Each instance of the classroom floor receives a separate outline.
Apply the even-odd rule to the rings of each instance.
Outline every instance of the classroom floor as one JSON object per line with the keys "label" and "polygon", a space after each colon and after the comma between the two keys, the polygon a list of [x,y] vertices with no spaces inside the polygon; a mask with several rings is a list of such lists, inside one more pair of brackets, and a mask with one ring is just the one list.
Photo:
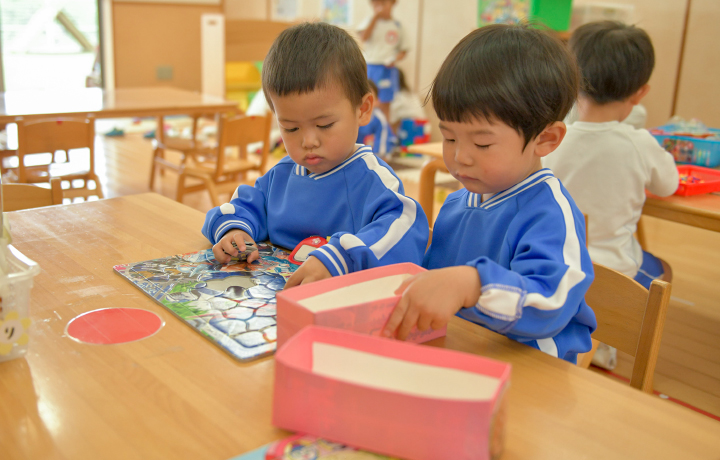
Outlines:
{"label": "classroom floor", "polygon": [[[672,401],[685,403],[720,421],[720,304],[716,282],[720,277],[720,234],[662,220],[644,217],[648,250],[671,263],[674,273],[673,290],[655,376],[655,390]],[[141,133],[130,133],[120,137],[106,137],[98,134],[96,148],[98,171],[106,198],[147,192],[152,153],[151,142],[143,138]],[[416,159],[397,163],[397,169],[408,195],[417,199],[418,193]],[[176,175],[169,172],[157,182],[154,191],[174,199],[176,187]],[[184,203],[204,213],[212,207],[206,192],[186,196]],[[618,366],[609,378],[628,378],[631,372],[632,358],[620,355]],[[440,177],[436,200],[442,199],[446,192],[456,189],[457,185],[446,177]],[[441,201],[436,201],[435,213],[440,209]],[[597,372],[603,371],[590,367]]]}

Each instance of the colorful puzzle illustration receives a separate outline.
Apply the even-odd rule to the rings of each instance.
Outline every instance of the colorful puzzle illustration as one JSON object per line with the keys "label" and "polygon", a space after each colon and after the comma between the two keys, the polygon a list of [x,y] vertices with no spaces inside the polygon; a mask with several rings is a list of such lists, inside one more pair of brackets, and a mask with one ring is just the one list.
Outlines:
{"label": "colorful puzzle illustration", "polygon": [[230,460],[349,460],[395,460],[394,458],[368,452],[308,435],[296,435],[283,439],[269,444],[249,453],[236,457]]}
{"label": "colorful puzzle illustration", "polygon": [[236,358],[244,361],[267,355],[276,350],[276,292],[282,290],[286,281],[298,267],[288,261],[289,252],[268,244],[258,244],[261,258],[251,264],[234,259],[228,265],[216,262],[211,249],[146,261],[114,266],[116,272],[130,281],[152,298]]}

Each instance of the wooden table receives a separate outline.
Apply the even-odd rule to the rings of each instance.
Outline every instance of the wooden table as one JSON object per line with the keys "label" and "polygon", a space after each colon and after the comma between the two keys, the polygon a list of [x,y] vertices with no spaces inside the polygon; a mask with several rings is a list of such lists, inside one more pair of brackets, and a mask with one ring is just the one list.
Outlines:
{"label": "wooden table", "polygon": [[[200,232],[204,214],[159,195],[144,194],[126,197],[9,213],[15,247],[42,266],[31,295],[31,316],[34,322],[27,357],[0,364],[0,443],[3,459],[27,458],[92,459],[228,459],[288,434],[271,426],[273,358],[243,364],[236,361],[113,272],[112,266],[210,247]],[[509,397],[508,431],[504,459],[617,458],[679,459],[716,458],[720,455],[720,423],[675,404],[643,393],[604,376],[574,366],[458,318],[450,323],[447,338],[436,340],[433,345],[476,353],[513,363]],[[162,317],[167,324],[154,336],[136,342],[117,345],[83,345],[63,336],[67,321],[84,312],[107,307],[130,307],[151,310]]]}
{"label": "wooden table", "polygon": [[11,91],[0,93],[0,123],[12,123],[18,116],[27,119],[52,118],[62,116],[92,116],[97,118],[148,117],[175,115],[202,115],[228,111],[237,107],[237,103],[217,97],[171,87],[153,87],[149,88],[129,88],[106,91],[99,88],[87,88],[59,91]]}
{"label": "wooden table", "polygon": [[[720,232],[720,195],[708,194],[686,197],[671,195],[673,196],[663,198],[648,194],[642,213],[646,215],[714,231]],[[408,152],[426,155],[431,158],[422,167],[419,188],[419,203],[425,211],[431,224],[433,219],[435,175],[437,171],[448,172],[442,159],[442,142],[412,145],[408,147]]]}

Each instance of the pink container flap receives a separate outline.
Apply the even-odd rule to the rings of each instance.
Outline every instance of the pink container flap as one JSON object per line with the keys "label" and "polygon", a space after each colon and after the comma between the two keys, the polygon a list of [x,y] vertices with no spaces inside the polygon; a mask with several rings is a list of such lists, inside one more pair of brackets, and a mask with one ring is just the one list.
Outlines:
{"label": "pink container flap", "polygon": [[[426,270],[412,263],[402,263],[370,269],[292,288],[277,294],[277,338],[278,348],[282,347],[287,340],[306,326],[313,324],[321,326],[350,330],[375,336],[379,336],[392,311],[399,301],[400,296],[392,296],[369,302],[364,302],[335,309],[317,312],[312,312],[299,303],[309,298],[340,289],[348,286],[394,275],[405,274],[415,275]],[[446,328],[423,331],[413,328],[408,337],[409,342],[420,343],[446,336]]]}

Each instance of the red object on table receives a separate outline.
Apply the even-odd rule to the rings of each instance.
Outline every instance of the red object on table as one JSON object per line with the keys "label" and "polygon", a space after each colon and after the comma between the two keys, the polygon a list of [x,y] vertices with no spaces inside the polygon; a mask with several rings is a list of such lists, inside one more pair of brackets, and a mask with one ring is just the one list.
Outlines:
{"label": "red object on table", "polygon": [[131,342],[146,338],[154,334],[164,325],[164,321],[156,314],[150,311],[134,308],[105,308],[84,313],[72,319],[66,326],[66,334],[76,342],[95,344],[117,344]]}
{"label": "red object on table", "polygon": [[294,249],[291,253],[288,259],[292,264],[301,265],[306,260],[310,252],[315,249],[327,244],[328,239],[320,236],[311,236],[301,241]]}
{"label": "red object on table", "polygon": [[[678,172],[681,177],[681,181],[674,195],[687,196],[715,192],[720,190],[720,170],[691,165],[677,165]],[[682,182],[682,175],[693,179],[693,181]]]}

